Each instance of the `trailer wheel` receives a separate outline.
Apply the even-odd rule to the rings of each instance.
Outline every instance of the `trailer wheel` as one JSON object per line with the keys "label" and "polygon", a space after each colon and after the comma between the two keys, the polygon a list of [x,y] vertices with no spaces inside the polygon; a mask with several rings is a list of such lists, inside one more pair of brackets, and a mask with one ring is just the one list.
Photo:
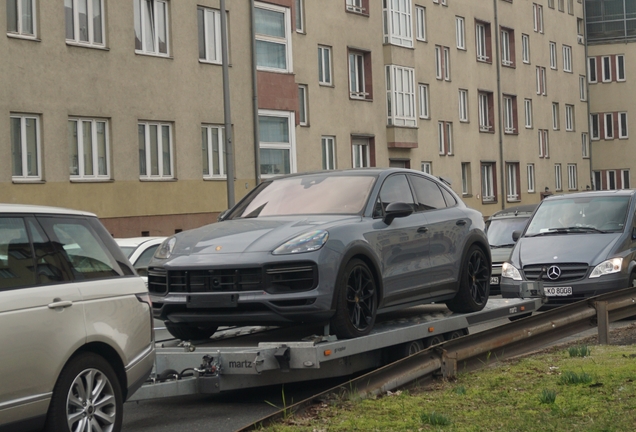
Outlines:
{"label": "trailer wheel", "polygon": [[444,342],[445,339],[444,339],[443,335],[435,335],[425,339],[427,349],[428,348],[434,345],[437,345]]}
{"label": "trailer wheel", "polygon": [[200,340],[209,339],[217,330],[219,326],[196,326],[187,324],[167,322],[166,320],[165,325],[168,332],[178,339],[187,341],[194,340]]}
{"label": "trailer wheel", "polygon": [[121,428],[123,415],[123,398],[120,383],[112,367],[104,358],[96,354],[86,352],[72,359],[61,372],[54,389],[47,417],[45,429],[47,432],[97,430],[108,432],[119,432]]}
{"label": "trailer wheel", "polygon": [[345,339],[359,337],[369,334],[375,322],[377,310],[377,292],[376,283],[372,273],[367,265],[362,260],[353,259],[346,265],[345,270],[337,284],[334,295],[336,296],[336,312],[330,323],[333,333],[339,338]]}
{"label": "trailer wheel", "polygon": [[456,330],[445,335],[446,339],[447,340],[451,340],[459,338],[464,336],[466,334],[461,330]]}
{"label": "trailer wheel", "polygon": [[452,311],[462,313],[481,311],[485,306],[488,299],[490,287],[490,274],[491,270],[485,255],[483,251],[477,246],[473,245],[469,250],[464,264],[461,271],[458,291],[454,298],[446,302],[447,307]]}

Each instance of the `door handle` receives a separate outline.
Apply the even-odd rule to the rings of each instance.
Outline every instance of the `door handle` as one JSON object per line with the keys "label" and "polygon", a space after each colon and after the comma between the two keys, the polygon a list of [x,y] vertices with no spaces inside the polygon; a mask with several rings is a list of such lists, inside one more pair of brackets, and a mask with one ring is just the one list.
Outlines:
{"label": "door handle", "polygon": [[466,223],[466,221],[461,219],[457,221],[456,224],[456,225],[461,226],[465,225]]}
{"label": "door handle", "polygon": [[65,308],[69,307],[73,305],[73,301],[63,301],[59,298],[55,298],[52,303],[48,304],[48,308],[52,309]]}
{"label": "door handle", "polygon": [[424,226],[417,228],[417,233],[424,233],[428,232],[428,228]]}

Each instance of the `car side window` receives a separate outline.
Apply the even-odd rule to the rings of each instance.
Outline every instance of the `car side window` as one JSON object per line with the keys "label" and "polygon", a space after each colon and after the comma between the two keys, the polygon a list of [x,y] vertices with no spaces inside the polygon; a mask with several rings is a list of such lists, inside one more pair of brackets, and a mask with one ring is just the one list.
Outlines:
{"label": "car side window", "polygon": [[32,248],[29,240],[25,223],[23,218],[8,217],[6,218],[0,218],[0,291],[35,285],[36,279]]}
{"label": "car side window", "polygon": [[384,182],[381,188],[379,195],[374,211],[374,216],[382,216],[386,208],[390,203],[399,202],[409,204],[415,208],[415,204],[409,184],[405,175],[399,174],[389,176]]}
{"label": "car side window", "polygon": [[412,182],[417,201],[416,211],[420,212],[430,210],[442,208],[446,208],[446,202],[439,187],[432,181],[423,177],[413,175],[409,176]]}
{"label": "car side window", "polygon": [[457,205],[457,201],[453,195],[445,188],[444,187],[440,187],[441,190],[445,200],[447,208],[448,207],[452,207],[456,205]]}
{"label": "car side window", "polygon": [[36,259],[36,271],[39,284],[52,284],[73,281],[73,274],[71,269],[64,261],[61,255],[56,247],[48,238],[40,226],[33,220],[29,220],[28,225],[32,240]]}

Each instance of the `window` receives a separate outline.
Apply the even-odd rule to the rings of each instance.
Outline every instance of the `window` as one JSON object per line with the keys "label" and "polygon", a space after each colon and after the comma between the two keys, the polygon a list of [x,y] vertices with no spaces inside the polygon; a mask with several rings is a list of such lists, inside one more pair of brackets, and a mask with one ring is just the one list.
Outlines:
{"label": "window", "polygon": [[544,32],[543,27],[543,6],[535,3],[533,3],[534,28],[535,33],[536,32],[542,33]]}
{"label": "window", "polygon": [[478,106],[479,114],[479,128],[481,132],[490,132],[494,131],[494,126],[493,93],[491,92],[478,92],[479,108]]}
{"label": "window", "polygon": [[490,43],[491,39],[490,28],[490,24],[484,22],[476,21],[475,27],[476,29],[476,46],[477,60],[483,62],[490,62],[492,57],[491,54],[491,48]]}
{"label": "window", "polygon": [[318,46],[318,56],[319,78],[319,83],[322,85],[332,85],[331,62],[331,47],[323,46]]}
{"label": "window", "polygon": [[459,118],[460,122],[468,122],[468,90],[464,89],[459,89]]}
{"label": "window", "polygon": [[346,0],[346,10],[352,12],[363,14],[368,13],[368,0]]}
{"label": "window", "polygon": [[574,106],[572,105],[565,105],[565,120],[566,122],[565,127],[566,131],[574,131]]}
{"label": "window", "polygon": [[470,162],[465,162],[461,164],[462,186],[462,195],[466,196],[472,194],[471,168]]}
{"label": "window", "polygon": [[532,100],[530,99],[524,99],[525,113],[525,127],[529,129],[533,127],[533,119]]}
{"label": "window", "polygon": [[134,0],[135,41],[135,49],[137,53],[164,56],[168,56],[169,52],[168,39],[169,20],[168,13],[168,2],[163,0]]}
{"label": "window", "polygon": [[568,2],[568,14],[573,15],[574,13],[574,9],[573,0],[567,0]]}
{"label": "window", "polygon": [[414,76],[414,69],[392,65],[387,65],[386,69],[388,121],[388,125],[403,126],[416,126]]}
{"label": "window", "polygon": [[537,66],[536,69],[536,76],[537,94],[543,95],[547,95],[546,86],[546,72],[545,67]]}
{"label": "window", "polygon": [[90,119],[70,118],[68,122],[68,138],[70,146],[69,150],[70,158],[70,179],[109,179],[110,175],[109,162],[110,162],[109,147],[108,124],[106,120],[96,119]]}
{"label": "window", "polygon": [[322,170],[332,170],[336,168],[335,138],[336,137],[330,136],[323,136],[321,140],[322,142]]}
{"label": "window", "polygon": [[519,173],[519,163],[506,163],[507,179],[507,201],[509,202],[520,201],[520,196],[518,186],[520,182]]}
{"label": "window", "polygon": [[579,83],[580,99],[581,101],[585,101],[587,100],[586,91],[586,81],[585,76],[581,75],[579,77]]}
{"label": "window", "polygon": [[416,6],[416,39],[422,41],[427,41],[426,22],[426,8],[420,6]]}
{"label": "window", "polygon": [[94,0],[90,1],[84,0],[65,0],[66,40],[77,43],[99,46],[104,46],[104,17],[103,4],[102,0]]}
{"label": "window", "polygon": [[528,164],[527,167],[527,189],[528,193],[534,193],[535,191],[535,169],[534,164]]}
{"label": "window", "polygon": [[554,0],[548,0],[548,7],[552,9],[554,9]]}
{"label": "window", "polygon": [[557,103],[552,103],[552,116],[553,130],[559,130],[560,128],[559,115],[559,104]]}
{"label": "window", "polygon": [[560,12],[564,12],[564,0],[558,0],[558,9]]}
{"label": "window", "polygon": [[411,23],[411,0],[393,0],[391,1],[384,1],[383,11],[384,35],[384,42],[407,47],[413,47]]}
{"label": "window", "polygon": [[539,157],[542,158],[548,158],[549,156],[548,130],[543,129],[539,129],[538,131],[539,151]]}
{"label": "window", "polygon": [[523,63],[529,64],[530,62],[530,45],[529,36],[526,34],[522,34],[522,59]]}
{"label": "window", "polygon": [[491,202],[496,202],[497,199],[496,194],[496,187],[495,180],[496,182],[495,171],[495,162],[490,162],[481,164],[482,178],[482,202],[486,203]]}
{"label": "window", "polygon": [[39,117],[35,115],[17,114],[10,114],[10,120],[11,124],[10,128],[12,156],[12,176],[13,180],[41,180],[41,145]]}
{"label": "window", "polygon": [[616,58],[616,72],[617,78],[616,76],[617,81],[621,82],[626,80],[625,73],[625,64],[624,55],[617,55]]}
{"label": "window", "polygon": [[203,178],[226,178],[225,152],[224,145],[224,128],[219,126],[209,125],[202,125],[201,131],[202,135],[202,152],[203,174]]}
{"label": "window", "polygon": [[613,113],[605,113],[604,116],[604,125],[605,139],[614,139],[614,136]]}
{"label": "window", "polygon": [[601,57],[602,61],[602,81],[605,82],[611,82],[612,80],[611,61],[611,57],[607,56]]}
{"label": "window", "polygon": [[449,81],[450,81],[450,49],[447,47],[443,47],[444,63],[443,62],[444,74],[444,80]]}
{"label": "window", "polygon": [[437,45],[435,46],[436,62],[436,79],[450,81],[450,48]]}
{"label": "window", "polygon": [[15,35],[33,38],[37,35],[36,24],[36,7],[35,0],[7,0],[6,6],[7,20],[7,31],[9,35]]}
{"label": "window", "polygon": [[452,126],[452,122],[438,121],[438,147],[440,155],[453,155],[453,141]]}
{"label": "window", "polygon": [[550,61],[550,68],[556,70],[557,68],[556,44],[555,42],[551,42],[549,43]]}
{"label": "window", "polygon": [[257,69],[275,72],[291,72],[293,69],[292,61],[291,34],[291,21],[289,8],[282,7],[264,3],[256,2],[254,10],[255,32],[256,60]]}
{"label": "window", "polygon": [[430,119],[429,110],[429,88],[428,84],[419,84],[419,106],[420,118],[426,119]]}
{"label": "window", "polygon": [[557,191],[561,191],[562,189],[562,179],[561,164],[555,164],[554,169],[555,167],[555,190]]}
{"label": "window", "polygon": [[576,164],[569,164],[567,165],[568,171],[568,190],[577,190],[578,186],[577,185],[577,168]]}
{"label": "window", "polygon": [[371,60],[369,52],[349,51],[349,75],[350,97],[354,99],[372,99],[372,89],[371,68]]}
{"label": "window", "polygon": [[427,161],[423,161],[422,163],[421,161],[421,171],[425,173],[433,175],[432,174],[432,162]]}
{"label": "window", "polygon": [[507,134],[512,134],[517,133],[517,111],[516,96],[508,95],[503,95],[504,109],[504,132]]}
{"label": "window", "polygon": [[581,135],[582,153],[582,157],[585,158],[589,158],[589,147],[588,134],[584,132]]}
{"label": "window", "polygon": [[465,38],[465,21],[463,17],[456,16],[456,42],[457,48],[462,50],[466,49]]}
{"label": "window", "polygon": [[287,174],[296,172],[295,131],[295,113],[282,111],[259,110],[259,138],[261,173],[264,177],[281,174]]}
{"label": "window", "polygon": [[298,85],[299,109],[299,124],[302,126],[308,126],[308,100],[307,96],[308,92],[308,85]]}
{"label": "window", "polygon": [[581,37],[577,38],[578,42],[581,44],[583,44],[584,27],[584,19],[580,18],[577,18],[577,35]]}
{"label": "window", "polygon": [[588,60],[588,75],[589,83],[596,83],[597,81],[597,66],[596,57],[589,57]]}
{"label": "window", "polygon": [[372,147],[369,138],[360,138],[354,137],[352,140],[352,164],[353,168],[358,168],[371,167]]}
{"label": "window", "polygon": [[630,171],[628,170],[621,170],[622,178],[622,188],[625,189],[629,189],[630,187]]}
{"label": "window", "polygon": [[173,153],[171,124],[166,123],[140,122],[138,126],[140,179],[169,179],[173,178]]}
{"label": "window", "polygon": [[599,140],[600,138],[600,123],[599,114],[590,114],[590,138],[593,140]]}
{"label": "window", "polygon": [[507,66],[515,66],[515,60],[514,56],[515,52],[514,45],[514,30],[505,28],[502,28],[501,33],[501,47],[502,65]]}
{"label": "window", "polygon": [[564,45],[562,49],[563,49],[563,70],[566,72],[572,72],[572,50],[570,46],[568,46]]}
{"label": "window", "polygon": [[297,33],[304,33],[304,0],[295,0],[295,25]]}
{"label": "window", "polygon": [[627,113],[625,112],[620,112],[619,114],[618,112],[619,122],[619,138],[622,139],[628,138],[627,117]]}
{"label": "window", "polygon": [[202,7],[197,7],[198,29],[198,35],[199,57],[200,61],[218,64],[222,63],[221,48],[221,36],[220,11]]}

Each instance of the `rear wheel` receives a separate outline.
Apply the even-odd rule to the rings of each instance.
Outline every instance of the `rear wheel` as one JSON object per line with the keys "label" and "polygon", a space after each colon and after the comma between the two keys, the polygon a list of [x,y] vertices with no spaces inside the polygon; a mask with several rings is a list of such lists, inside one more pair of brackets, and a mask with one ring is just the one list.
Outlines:
{"label": "rear wheel", "polygon": [[188,341],[193,340],[200,340],[209,339],[217,330],[219,326],[198,326],[180,323],[173,323],[166,320],[166,329],[175,337],[179,339]]}
{"label": "rear wheel", "polygon": [[460,274],[459,287],[457,294],[454,298],[446,302],[447,307],[452,311],[462,313],[479,311],[484,308],[488,300],[490,285],[490,275],[491,269],[484,253],[478,246],[473,245],[469,250]]}
{"label": "rear wheel", "polygon": [[377,291],[375,279],[368,266],[362,260],[354,259],[347,264],[343,273],[337,284],[335,292],[336,300],[336,312],[331,321],[331,329],[338,338],[354,338],[369,334],[375,322],[377,310]]}

